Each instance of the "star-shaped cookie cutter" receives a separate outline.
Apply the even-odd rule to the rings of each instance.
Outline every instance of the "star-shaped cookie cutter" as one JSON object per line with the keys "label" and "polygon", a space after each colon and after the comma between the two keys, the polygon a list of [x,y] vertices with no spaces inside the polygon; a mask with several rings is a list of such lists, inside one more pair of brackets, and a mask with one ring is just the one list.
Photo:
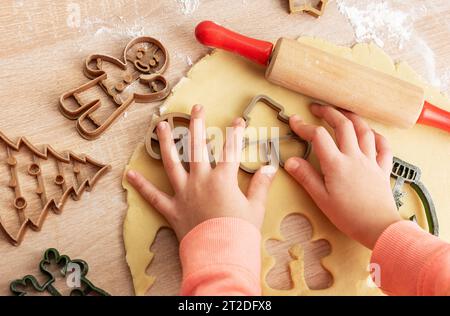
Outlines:
{"label": "star-shaped cookie cutter", "polygon": [[319,0],[318,4],[317,5],[313,5],[310,0],[289,0],[290,13],[300,13],[304,12],[313,16],[317,18],[323,15],[328,3],[328,0]]}

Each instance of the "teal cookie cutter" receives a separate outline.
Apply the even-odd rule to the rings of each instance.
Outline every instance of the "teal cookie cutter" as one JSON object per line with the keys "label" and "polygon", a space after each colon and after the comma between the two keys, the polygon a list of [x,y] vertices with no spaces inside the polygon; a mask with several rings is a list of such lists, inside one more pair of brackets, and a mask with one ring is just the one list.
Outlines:
{"label": "teal cookie cutter", "polygon": [[[421,169],[394,156],[391,176],[395,181],[393,192],[394,197],[398,210],[403,204],[402,199],[404,195],[402,188],[405,183],[410,185],[418,196],[424,208],[428,226],[428,231],[435,236],[439,236],[439,225],[434,203],[429,192],[421,181]],[[417,215],[414,215],[409,219],[415,221]]]}

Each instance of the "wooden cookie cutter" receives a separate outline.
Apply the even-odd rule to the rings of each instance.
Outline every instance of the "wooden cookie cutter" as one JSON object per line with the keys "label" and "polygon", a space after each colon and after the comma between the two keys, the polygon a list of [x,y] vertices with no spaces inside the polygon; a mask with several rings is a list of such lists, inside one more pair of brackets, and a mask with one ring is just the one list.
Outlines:
{"label": "wooden cookie cutter", "polygon": [[323,15],[324,12],[328,3],[328,0],[319,0],[318,4],[315,6],[310,2],[313,0],[289,0],[290,13],[302,13],[304,12],[311,15],[312,16],[317,18]]}
{"label": "wooden cookie cutter", "polygon": [[[395,179],[395,184],[393,190],[394,198],[398,209],[403,205],[402,198],[404,195],[402,188],[405,183],[410,184],[412,188],[417,194],[421,201],[426,215],[428,227],[428,231],[435,236],[439,236],[439,225],[434,204],[429,192],[421,181],[421,169],[398,158],[394,157],[392,170],[391,173],[391,177]],[[416,214],[410,218],[413,222],[416,218]]]}
{"label": "wooden cookie cutter", "polygon": [[[63,277],[67,277],[71,273],[79,272],[78,278],[79,284],[74,284],[77,286],[70,291],[70,296],[110,296],[107,292],[97,287],[86,277],[89,270],[89,266],[84,260],[78,259],[71,260],[67,255],[60,255],[58,251],[53,248],[46,249],[46,251],[42,260],[40,261],[39,268],[41,272],[45,277],[45,282],[41,285],[35,277],[31,275],[27,275],[21,279],[15,280],[10,283],[10,291],[17,296],[21,296],[32,295],[34,292],[47,293],[53,296],[61,296],[62,294],[55,286],[56,277],[49,271],[48,266],[54,263],[57,267]],[[75,264],[78,266],[78,271],[70,271],[71,267],[73,269]],[[29,288],[32,292],[27,292]]]}
{"label": "wooden cookie cutter", "polygon": [[[70,195],[75,200],[79,200],[83,192],[86,190],[90,191],[100,178],[110,167],[84,155],[80,156],[69,151],[60,154],[50,146],[46,144],[41,151],[31,144],[26,138],[22,137],[15,144],[0,131],[0,149],[6,152],[6,164],[10,171],[10,177],[9,186],[14,192],[15,198],[12,205],[16,212],[20,225],[18,233],[14,236],[8,231],[0,217],[0,229],[5,235],[11,244],[18,246],[22,241],[28,227],[36,231],[42,230],[41,229],[50,209],[55,213],[61,213],[63,206]],[[26,215],[27,201],[23,193],[22,184],[23,177],[19,177],[19,170],[25,170],[30,179],[35,178],[36,186],[35,193],[41,202],[41,209],[37,221],[34,221]],[[54,159],[57,173],[53,178],[54,185],[60,187],[61,193],[61,197],[57,200],[49,195],[46,188],[49,184],[40,163],[41,160],[49,160],[50,158]],[[31,162],[24,166],[18,160],[15,155],[24,147],[31,155]],[[82,165],[88,165],[94,167],[96,171],[95,175],[90,178],[83,179],[81,175]],[[71,174],[72,181],[68,181],[67,167],[71,168]]]}
{"label": "wooden cookie cutter", "polygon": [[[276,141],[278,142],[288,140],[292,140],[304,145],[305,147],[305,151],[302,158],[307,159],[311,151],[311,144],[305,140],[302,139],[291,130],[288,134],[281,136],[276,139],[268,139],[252,141],[247,138],[244,139],[244,149],[253,144],[257,144],[266,146],[266,156],[268,164],[273,164],[275,160],[282,167],[284,167],[284,163],[278,150],[274,143]],[[269,97],[264,95],[259,95],[254,97],[250,104],[246,108],[243,114],[243,118],[246,123],[247,128],[248,127],[251,119],[251,113],[259,102],[261,102],[268,106],[277,112],[277,119],[285,124],[289,124],[289,116],[286,115],[284,107]],[[247,173],[256,173],[258,169],[253,169],[241,163],[240,168]]]}
{"label": "wooden cookie cutter", "polygon": [[[128,107],[132,102],[145,103],[162,100],[170,94],[170,88],[166,78],[161,75],[166,69],[169,61],[169,55],[167,50],[157,39],[145,36],[136,38],[129,42],[124,50],[123,61],[107,55],[94,54],[87,57],[85,64],[85,75],[92,80],[85,84],[64,94],[60,97],[59,108],[63,115],[72,120],[77,120],[76,127],[80,135],[89,140],[95,139],[105,132],[112,124]],[[117,107],[105,120],[99,120],[94,113],[102,107],[101,100],[92,98],[88,101],[82,100],[81,95],[99,85]],[[111,64],[123,72],[118,82],[112,82],[105,68],[105,64]],[[136,82],[142,85],[151,92],[145,93],[136,92],[127,94],[127,89]]]}

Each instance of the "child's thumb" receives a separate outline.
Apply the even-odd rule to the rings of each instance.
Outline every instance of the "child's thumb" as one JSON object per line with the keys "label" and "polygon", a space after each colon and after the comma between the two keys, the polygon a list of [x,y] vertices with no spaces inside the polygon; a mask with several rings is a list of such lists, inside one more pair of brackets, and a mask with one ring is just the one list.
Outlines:
{"label": "child's thumb", "polygon": [[258,170],[252,178],[248,191],[247,196],[249,200],[254,201],[265,204],[272,181],[278,168],[274,166],[270,165],[266,165]]}

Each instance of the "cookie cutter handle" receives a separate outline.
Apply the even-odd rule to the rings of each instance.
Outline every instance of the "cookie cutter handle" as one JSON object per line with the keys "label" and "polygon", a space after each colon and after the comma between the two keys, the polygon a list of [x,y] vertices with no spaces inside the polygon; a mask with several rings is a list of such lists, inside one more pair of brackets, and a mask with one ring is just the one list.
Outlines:
{"label": "cookie cutter handle", "polygon": [[436,236],[439,236],[439,224],[434,204],[430,194],[422,182],[419,181],[410,183],[412,187],[419,197],[424,207],[425,214],[427,219],[428,229],[430,233]]}

